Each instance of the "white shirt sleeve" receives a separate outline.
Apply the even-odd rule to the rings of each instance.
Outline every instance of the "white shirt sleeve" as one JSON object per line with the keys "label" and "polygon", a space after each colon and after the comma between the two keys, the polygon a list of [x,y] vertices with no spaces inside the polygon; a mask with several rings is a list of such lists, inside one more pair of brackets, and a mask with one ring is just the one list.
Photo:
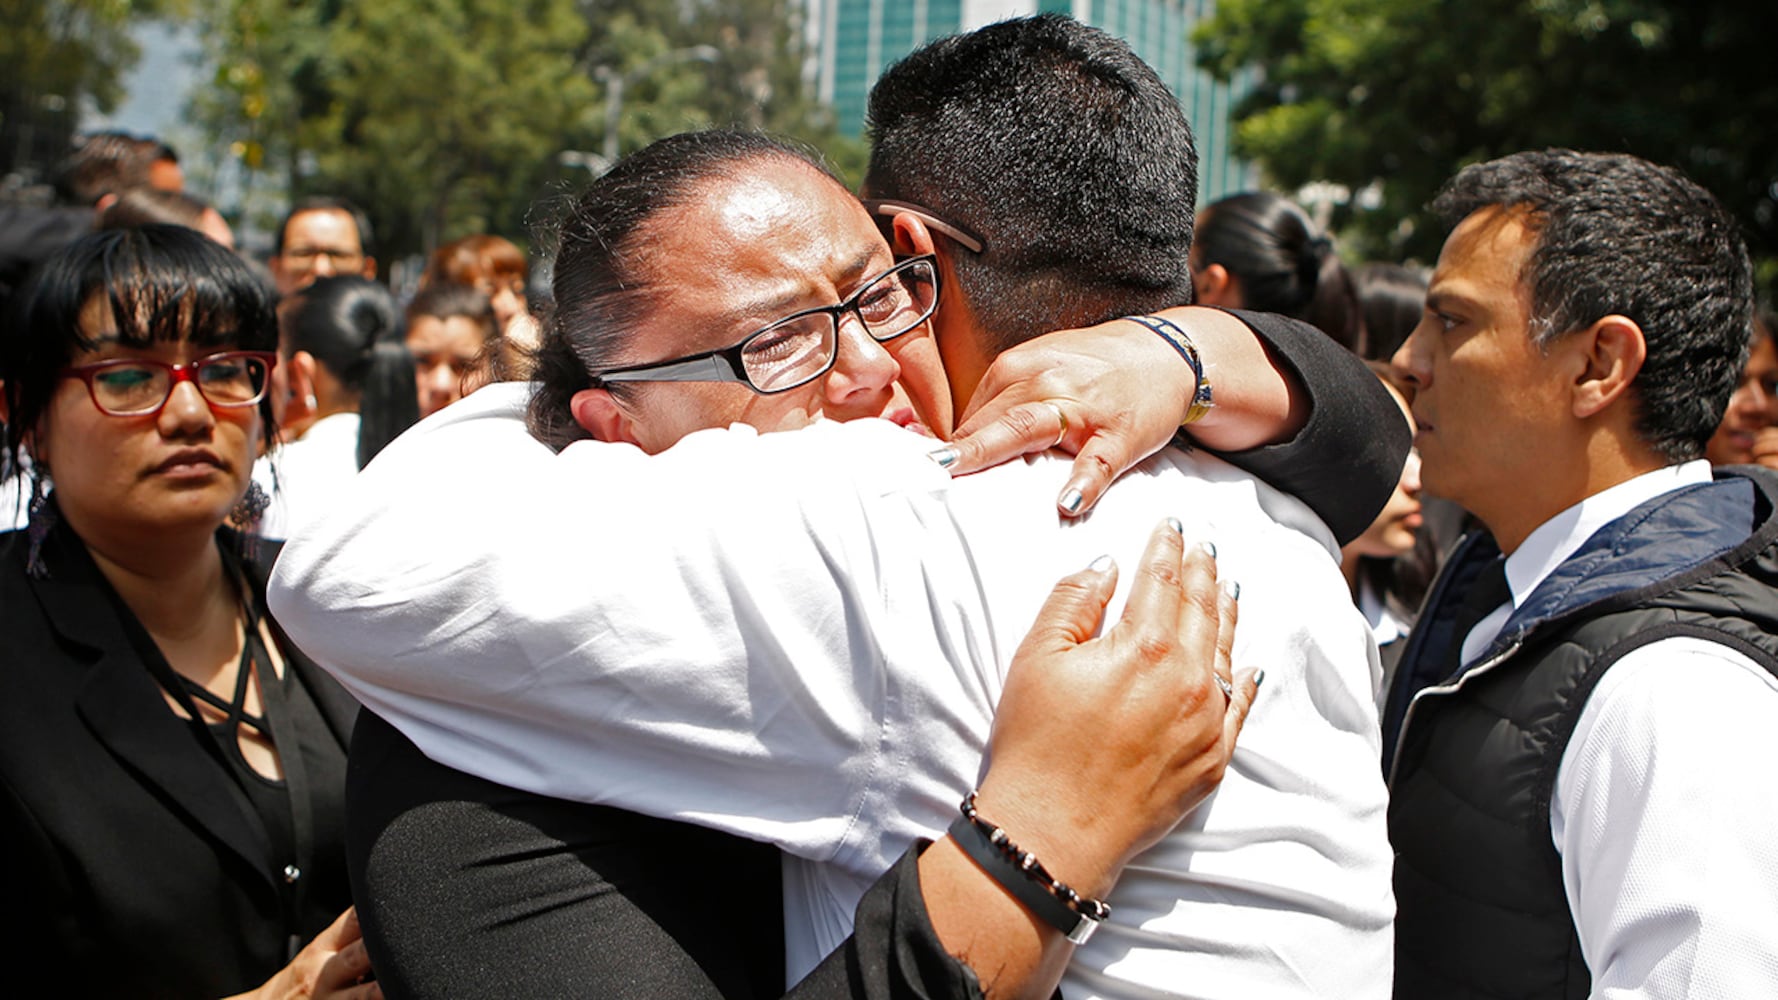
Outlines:
{"label": "white shirt sleeve", "polygon": [[1588,700],[1559,768],[1551,809],[1552,837],[1562,860],[1565,889],[1592,979],[1592,995],[1601,999],[1778,997],[1778,795],[1772,794],[1774,762],[1778,762],[1778,680],[1734,649],[1696,638],[1669,638],[1631,652],[1609,670]]}
{"label": "white shirt sleeve", "polygon": [[286,546],[276,568],[269,599],[276,619],[301,647],[438,761],[525,790],[695,821],[774,842],[820,861],[864,803],[883,717],[882,628],[853,628],[882,616],[887,582],[872,538],[901,538],[918,547],[918,496],[947,486],[950,478],[924,455],[931,445],[884,421],[820,425],[798,433],[759,435],[746,428],[700,432],[653,458],[630,446],[584,441],[557,455],[530,437],[522,422],[523,387],[492,386],[464,400],[391,445],[335,498],[327,516]]}

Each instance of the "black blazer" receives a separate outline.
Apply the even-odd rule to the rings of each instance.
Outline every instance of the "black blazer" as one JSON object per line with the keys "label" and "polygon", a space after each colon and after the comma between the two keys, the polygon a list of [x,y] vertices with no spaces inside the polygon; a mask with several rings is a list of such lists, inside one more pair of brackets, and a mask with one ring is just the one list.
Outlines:
{"label": "black blazer", "polygon": [[[293,883],[286,880],[287,857],[276,857],[266,827],[212,748],[169,710],[139,651],[146,637],[70,529],[52,531],[43,548],[49,579],[26,575],[27,532],[0,534],[0,873],[16,930],[0,936],[0,952],[12,966],[41,968],[60,993],[79,996],[216,997],[257,986],[287,961],[293,936],[306,942],[350,903],[343,854],[343,787],[335,780],[310,781],[315,845],[311,862]],[[309,775],[340,775],[356,708],[350,697],[276,631],[289,682],[303,685],[320,717],[302,741],[303,766]],[[265,575],[275,550],[263,549],[242,566],[263,610]],[[238,543],[226,530],[217,536],[225,547]]]}

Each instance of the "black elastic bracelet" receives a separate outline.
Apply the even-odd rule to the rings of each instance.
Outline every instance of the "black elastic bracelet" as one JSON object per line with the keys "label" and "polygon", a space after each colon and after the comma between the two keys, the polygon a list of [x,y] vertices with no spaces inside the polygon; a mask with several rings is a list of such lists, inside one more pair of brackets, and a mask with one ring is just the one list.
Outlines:
{"label": "black elastic bracelet", "polygon": [[950,836],[978,866],[1031,912],[1064,934],[1069,941],[1077,945],[1085,943],[1110,912],[1110,907],[1101,901],[1082,896],[1052,876],[1033,855],[1020,849],[1001,829],[980,817],[975,808],[973,791],[962,803],[962,813],[949,829]]}

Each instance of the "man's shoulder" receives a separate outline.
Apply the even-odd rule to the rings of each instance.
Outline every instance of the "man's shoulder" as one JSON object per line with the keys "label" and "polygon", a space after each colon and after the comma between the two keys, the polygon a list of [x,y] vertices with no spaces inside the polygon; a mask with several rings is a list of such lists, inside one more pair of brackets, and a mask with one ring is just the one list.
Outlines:
{"label": "man's shoulder", "polygon": [[1239,516],[1252,529],[1267,533],[1281,532],[1310,543],[1337,561],[1339,548],[1331,531],[1322,519],[1304,502],[1221,458],[1201,450],[1174,446],[1162,450],[1138,467],[1176,489],[1187,488],[1186,484],[1201,484],[1214,499],[1214,511],[1223,518]]}

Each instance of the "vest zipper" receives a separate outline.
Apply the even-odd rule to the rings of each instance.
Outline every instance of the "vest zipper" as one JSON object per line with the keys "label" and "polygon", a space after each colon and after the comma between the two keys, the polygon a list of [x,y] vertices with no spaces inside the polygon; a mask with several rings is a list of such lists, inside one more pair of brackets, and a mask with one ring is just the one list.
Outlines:
{"label": "vest zipper", "polygon": [[1453,693],[1460,689],[1468,679],[1484,674],[1515,654],[1523,646],[1523,638],[1515,640],[1503,651],[1467,670],[1462,671],[1454,680],[1446,684],[1426,687],[1415,694],[1403,716],[1403,722],[1396,741],[1396,753],[1392,759],[1387,785],[1392,791],[1401,759],[1401,750],[1405,744],[1415,709],[1423,698],[1429,695]]}

